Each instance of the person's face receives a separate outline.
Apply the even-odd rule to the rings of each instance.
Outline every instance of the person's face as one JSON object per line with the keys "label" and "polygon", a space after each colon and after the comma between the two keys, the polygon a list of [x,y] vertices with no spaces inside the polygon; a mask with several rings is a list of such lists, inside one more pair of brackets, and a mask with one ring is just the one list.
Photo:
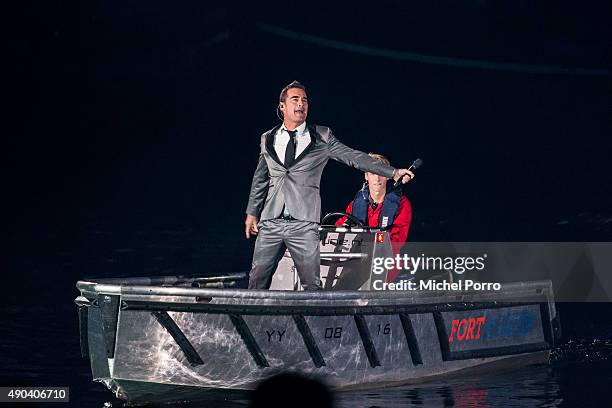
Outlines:
{"label": "person's face", "polygon": [[375,193],[382,192],[386,192],[386,185],[388,178],[369,172],[365,172],[365,179],[368,183],[370,191]]}
{"label": "person's face", "polygon": [[284,122],[297,125],[298,126],[305,121],[308,113],[308,102],[306,92],[299,88],[291,88],[287,91],[287,95],[285,101],[280,103],[280,109],[283,114],[283,118]]}

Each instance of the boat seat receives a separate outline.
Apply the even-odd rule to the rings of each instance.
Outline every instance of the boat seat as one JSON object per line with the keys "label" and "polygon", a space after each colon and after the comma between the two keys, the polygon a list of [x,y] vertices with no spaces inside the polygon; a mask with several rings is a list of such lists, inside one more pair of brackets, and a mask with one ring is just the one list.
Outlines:
{"label": "boat seat", "polygon": [[[373,259],[379,257],[393,257],[392,249],[388,232],[375,228],[321,226],[320,231],[320,276],[324,290],[373,290],[372,286],[374,279],[386,281],[386,270],[381,274],[373,274],[372,269]],[[295,265],[288,250],[286,250],[272,279],[271,290],[302,290]]]}

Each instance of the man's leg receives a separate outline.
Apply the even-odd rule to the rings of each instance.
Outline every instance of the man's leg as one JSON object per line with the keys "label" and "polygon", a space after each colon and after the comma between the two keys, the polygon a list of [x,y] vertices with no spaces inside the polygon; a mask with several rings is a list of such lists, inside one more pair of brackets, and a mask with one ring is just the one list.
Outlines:
{"label": "man's leg", "polygon": [[289,221],[285,233],[285,242],[296,267],[302,286],[304,290],[316,290],[321,289],[320,272],[319,232],[317,223],[302,221]]}
{"label": "man's leg", "polygon": [[252,268],[249,277],[249,289],[269,289],[271,284],[272,276],[285,250],[282,233],[282,225],[279,225],[279,220],[267,220],[260,223],[259,230],[255,245],[252,263]]}

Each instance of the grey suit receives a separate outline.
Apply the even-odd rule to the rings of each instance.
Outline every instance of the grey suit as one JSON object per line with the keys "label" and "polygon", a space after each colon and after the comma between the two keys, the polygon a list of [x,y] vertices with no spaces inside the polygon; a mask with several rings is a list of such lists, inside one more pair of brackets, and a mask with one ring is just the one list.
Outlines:
{"label": "grey suit", "polygon": [[[285,167],[273,148],[274,139],[278,126],[261,135],[261,151],[257,167],[254,174],[246,213],[259,217],[259,232],[255,246],[249,288],[268,288],[274,271],[286,246],[289,250],[296,265],[304,289],[316,289],[319,285],[319,275],[318,226],[321,216],[321,201],[319,191],[321,175],[326,164],[330,158],[361,170],[392,178],[395,169],[372,159],[365,153],[349,148],[334,137],[330,128],[323,126],[308,126],[311,139],[310,143],[289,168]],[[284,207],[295,220],[280,220]]]}

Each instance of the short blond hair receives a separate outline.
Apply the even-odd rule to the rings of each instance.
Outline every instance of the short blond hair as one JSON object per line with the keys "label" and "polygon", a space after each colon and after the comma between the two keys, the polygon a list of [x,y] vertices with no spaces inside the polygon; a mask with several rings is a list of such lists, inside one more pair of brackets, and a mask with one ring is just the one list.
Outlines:
{"label": "short blond hair", "polygon": [[377,161],[386,165],[390,166],[390,162],[388,158],[381,154],[375,153],[370,152],[369,155],[371,157],[376,161]]}

